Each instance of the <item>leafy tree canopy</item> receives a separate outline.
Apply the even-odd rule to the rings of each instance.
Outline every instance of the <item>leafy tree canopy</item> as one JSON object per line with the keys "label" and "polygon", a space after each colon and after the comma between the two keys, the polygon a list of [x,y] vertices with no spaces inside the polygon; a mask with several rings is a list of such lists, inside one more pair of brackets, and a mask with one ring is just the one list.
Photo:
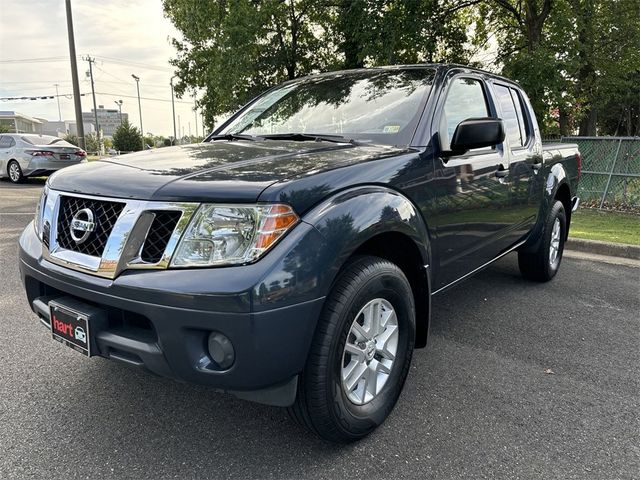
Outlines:
{"label": "leafy tree canopy", "polygon": [[380,65],[428,62],[451,62],[469,64],[501,73],[520,82],[529,95],[545,134],[580,132],[586,135],[598,133],[640,134],[640,102],[638,98],[638,79],[640,75],[640,2],[636,0],[176,0],[162,0],[165,14],[182,34],[182,39],[172,39],[178,55],[172,60],[179,80],[176,86],[178,96],[201,89],[205,93],[198,105],[204,108],[206,124],[211,128],[216,117],[233,111],[259,93],[280,82],[319,71]]}

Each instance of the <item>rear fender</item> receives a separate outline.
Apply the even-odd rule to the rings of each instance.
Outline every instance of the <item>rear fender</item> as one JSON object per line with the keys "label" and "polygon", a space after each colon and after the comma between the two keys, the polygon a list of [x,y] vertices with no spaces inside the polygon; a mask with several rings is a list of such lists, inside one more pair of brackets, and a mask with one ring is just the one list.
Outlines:
{"label": "rear fender", "polygon": [[[539,247],[542,236],[544,223],[553,205],[557,193],[561,186],[565,184],[570,187],[567,172],[564,166],[560,163],[554,163],[551,167],[544,183],[544,189],[542,201],[539,212],[538,220],[525,244],[520,249],[521,251],[532,252],[536,251]],[[570,215],[569,211],[566,215]]]}

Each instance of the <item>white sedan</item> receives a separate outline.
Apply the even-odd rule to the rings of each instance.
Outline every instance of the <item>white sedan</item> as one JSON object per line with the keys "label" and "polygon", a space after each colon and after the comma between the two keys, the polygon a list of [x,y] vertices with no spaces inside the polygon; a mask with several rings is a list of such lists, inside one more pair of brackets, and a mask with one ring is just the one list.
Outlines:
{"label": "white sedan", "polygon": [[86,161],[86,152],[61,138],[46,135],[28,134],[12,134],[2,133],[0,137],[0,178],[7,176],[12,183],[20,183],[25,177],[34,176],[46,176],[61,168]]}

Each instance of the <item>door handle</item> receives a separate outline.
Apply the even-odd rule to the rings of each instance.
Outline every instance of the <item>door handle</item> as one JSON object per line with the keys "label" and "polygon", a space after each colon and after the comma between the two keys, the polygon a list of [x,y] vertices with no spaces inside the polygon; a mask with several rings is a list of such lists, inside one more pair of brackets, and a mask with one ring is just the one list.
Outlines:
{"label": "door handle", "polygon": [[508,175],[509,171],[505,169],[500,169],[495,172],[495,176],[499,178],[504,178]]}

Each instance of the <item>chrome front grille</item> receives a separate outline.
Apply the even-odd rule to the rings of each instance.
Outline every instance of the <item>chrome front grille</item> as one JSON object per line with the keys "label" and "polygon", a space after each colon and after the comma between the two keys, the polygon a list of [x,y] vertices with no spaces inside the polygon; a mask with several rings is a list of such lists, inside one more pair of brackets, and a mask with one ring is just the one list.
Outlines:
{"label": "chrome front grille", "polygon": [[44,222],[42,229],[42,240],[43,244],[48,251],[50,247],[50,226],[49,222]]}
{"label": "chrome front grille", "polygon": [[148,263],[157,263],[161,260],[173,232],[181,216],[181,212],[177,211],[153,211],[154,218],[147,235],[140,255],[141,260]]}
{"label": "chrome front grille", "polygon": [[[164,269],[168,267],[179,240],[199,204],[116,199],[58,192],[50,189],[42,208],[43,242],[43,257],[52,263],[106,278],[114,278],[121,272],[128,269]],[[87,209],[91,211],[91,222],[86,216],[79,216],[78,212]],[[79,226],[77,220],[82,217],[84,224]]]}
{"label": "chrome front grille", "polygon": [[[126,203],[98,200],[94,199],[61,195],[57,224],[57,242],[62,248],[97,257],[101,257],[114,226]],[[71,233],[71,223],[75,213],[87,208],[95,214],[95,230],[89,234],[88,238],[80,244],[73,240]]]}

